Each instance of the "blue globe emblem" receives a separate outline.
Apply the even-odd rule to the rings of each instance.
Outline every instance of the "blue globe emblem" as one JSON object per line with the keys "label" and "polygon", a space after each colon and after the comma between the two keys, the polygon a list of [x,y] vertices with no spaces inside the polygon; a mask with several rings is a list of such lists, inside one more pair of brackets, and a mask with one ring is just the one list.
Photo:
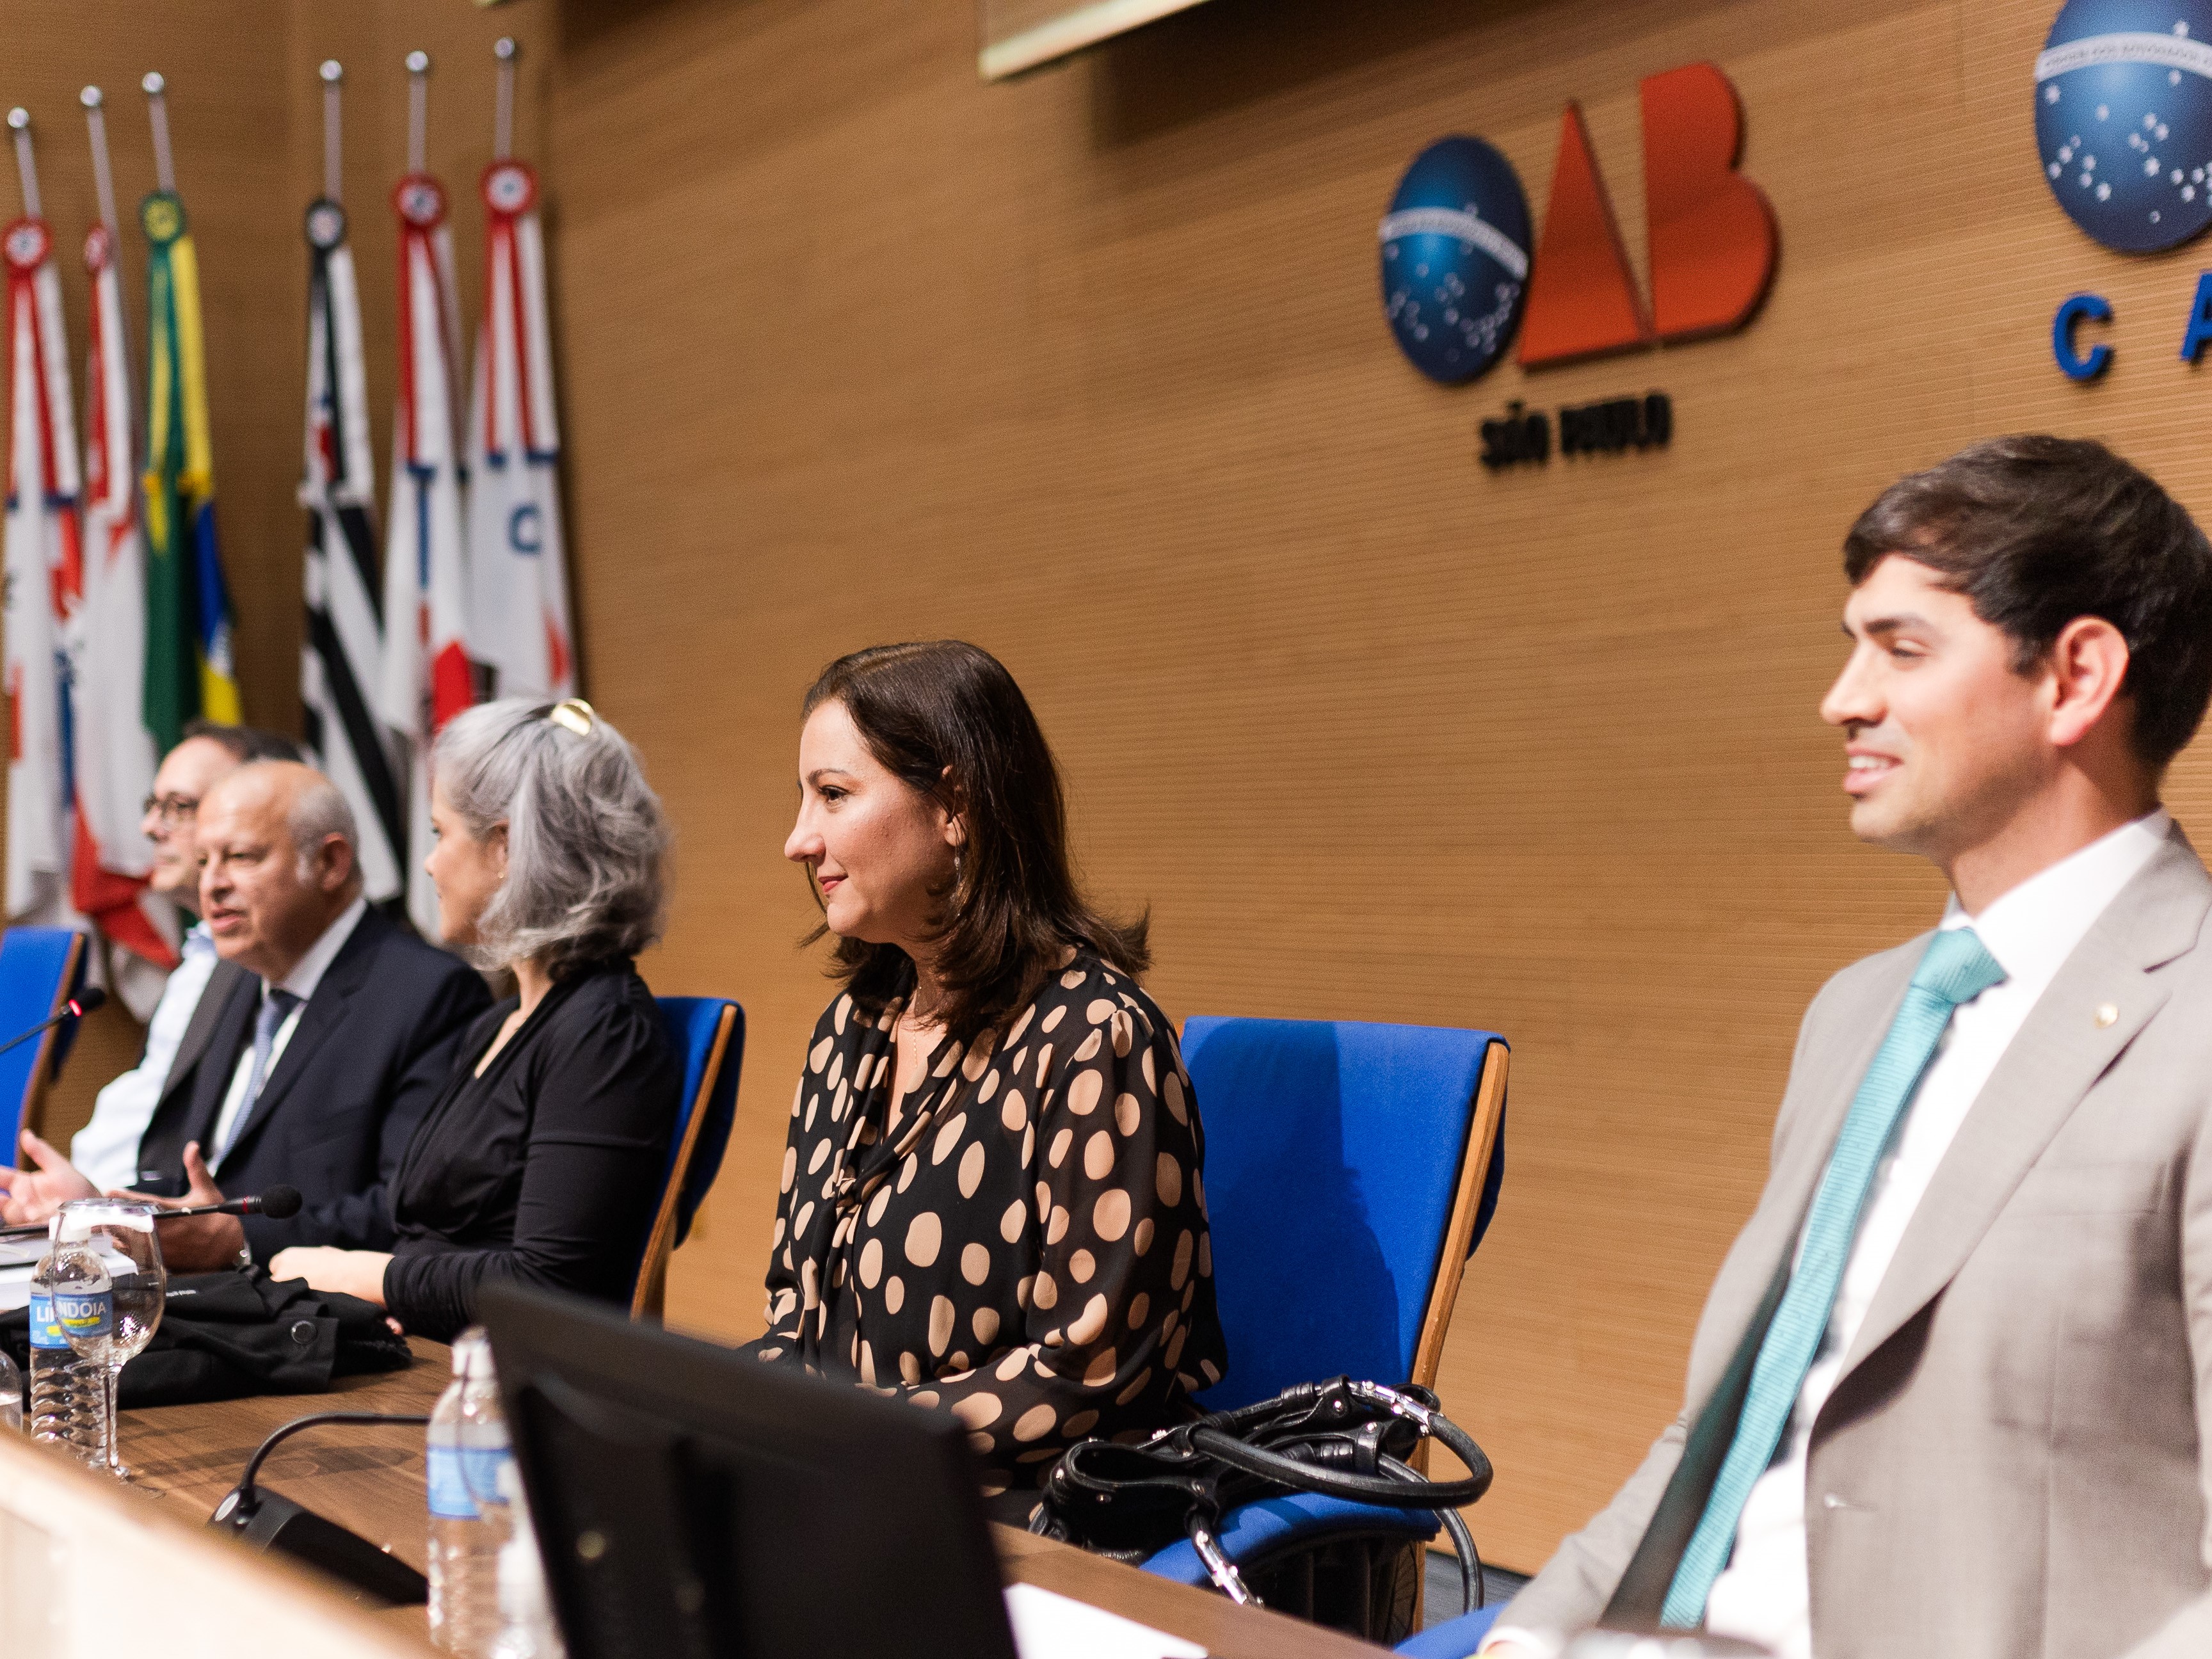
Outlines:
{"label": "blue globe emblem", "polygon": [[1382,287],[1387,316],[1401,349],[1419,371],[1444,385],[1465,382],[1484,373],[1510,345],[1517,327],[1529,269],[1530,228],[1526,198],[1513,167],[1494,147],[1479,139],[1455,135],[1430,146],[1412,161],[1379,228]]}
{"label": "blue globe emblem", "polygon": [[2037,142],[2047,185],[2069,217],[2095,241],[2121,252],[2151,252],[2175,246],[2212,223],[2212,0],[2069,0],[2058,14],[2034,68]]}

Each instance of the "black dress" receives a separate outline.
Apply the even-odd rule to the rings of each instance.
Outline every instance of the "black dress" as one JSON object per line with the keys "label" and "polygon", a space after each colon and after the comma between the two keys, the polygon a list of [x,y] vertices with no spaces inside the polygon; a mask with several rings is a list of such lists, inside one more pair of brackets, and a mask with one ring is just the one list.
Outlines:
{"label": "black dress", "polygon": [[1201,1174],[1203,1140],[1194,1096],[1170,1022],[1132,980],[1088,952],[1073,953],[999,1040],[986,1033],[969,1051],[947,1040],[886,1133],[899,1000],[869,1021],[842,994],[818,1022],[794,1098],[767,1283],[769,1332],[752,1352],[924,1405],[947,1407],[968,1425],[995,1510],[1012,1519],[1063,1447],[1082,1437],[1144,1433],[1188,1414],[1186,1395],[1220,1379],[1227,1361],[1215,1307]]}
{"label": "black dress", "polygon": [[394,1184],[397,1242],[383,1283],[387,1310],[412,1334],[445,1341],[473,1322],[477,1287],[488,1279],[510,1279],[626,1304],[659,1201],[665,1161],[683,1085],[683,1065],[653,997],[629,960],[585,965],[556,984],[479,1078],[473,1068],[520,1000],[509,996],[478,1019],[459,1043],[457,1069],[409,1145]]}

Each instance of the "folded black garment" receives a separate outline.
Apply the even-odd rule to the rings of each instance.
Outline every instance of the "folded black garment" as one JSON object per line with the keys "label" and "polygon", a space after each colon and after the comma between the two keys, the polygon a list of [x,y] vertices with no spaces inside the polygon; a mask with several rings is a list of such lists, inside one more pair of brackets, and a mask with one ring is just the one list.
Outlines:
{"label": "folded black garment", "polygon": [[[259,1267],[171,1278],[162,1320],[146,1350],[126,1364],[119,1378],[118,1405],[125,1409],[276,1394],[309,1393],[326,1389],[336,1376],[399,1370],[413,1363],[410,1348],[386,1322],[383,1309],[347,1294],[315,1291],[302,1279],[274,1280]],[[0,1314],[0,1342],[28,1376],[28,1310]]]}

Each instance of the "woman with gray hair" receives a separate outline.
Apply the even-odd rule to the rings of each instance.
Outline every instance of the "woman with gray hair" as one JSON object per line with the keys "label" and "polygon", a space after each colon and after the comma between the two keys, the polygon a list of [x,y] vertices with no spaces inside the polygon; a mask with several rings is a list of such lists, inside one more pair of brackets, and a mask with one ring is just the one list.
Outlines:
{"label": "woman with gray hair", "polygon": [[668,829],[629,743],[578,698],[550,706],[512,698],[466,710],[443,728],[433,755],[432,820],[438,841],[425,864],[436,888],[444,941],[486,971],[512,971],[517,992],[489,1010],[460,1042],[461,1065],[410,1140],[392,1188],[397,1243],[391,1254],[301,1247],[280,1253],[270,1272],[378,1302],[410,1332],[444,1340],[473,1322],[477,1288],[489,1279],[513,1279],[627,1303],[652,1221],[682,1085],[682,1063],[632,957],[659,936]]}

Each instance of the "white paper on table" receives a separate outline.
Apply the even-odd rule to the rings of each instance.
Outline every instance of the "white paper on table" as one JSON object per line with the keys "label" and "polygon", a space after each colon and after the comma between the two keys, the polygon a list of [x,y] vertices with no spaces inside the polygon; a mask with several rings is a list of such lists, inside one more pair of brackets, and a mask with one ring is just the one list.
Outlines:
{"label": "white paper on table", "polygon": [[49,1247],[46,1237],[15,1239],[0,1239],[0,1269],[33,1266],[44,1255]]}
{"label": "white paper on table", "polygon": [[1019,1659],[1206,1659],[1206,1650],[1198,1644],[1161,1632],[1096,1607],[1030,1584],[1017,1583],[1005,1589],[1006,1602]]}
{"label": "white paper on table", "polygon": [[0,1267],[0,1312],[7,1312],[28,1306],[31,1299],[30,1285],[33,1263],[18,1266]]}

